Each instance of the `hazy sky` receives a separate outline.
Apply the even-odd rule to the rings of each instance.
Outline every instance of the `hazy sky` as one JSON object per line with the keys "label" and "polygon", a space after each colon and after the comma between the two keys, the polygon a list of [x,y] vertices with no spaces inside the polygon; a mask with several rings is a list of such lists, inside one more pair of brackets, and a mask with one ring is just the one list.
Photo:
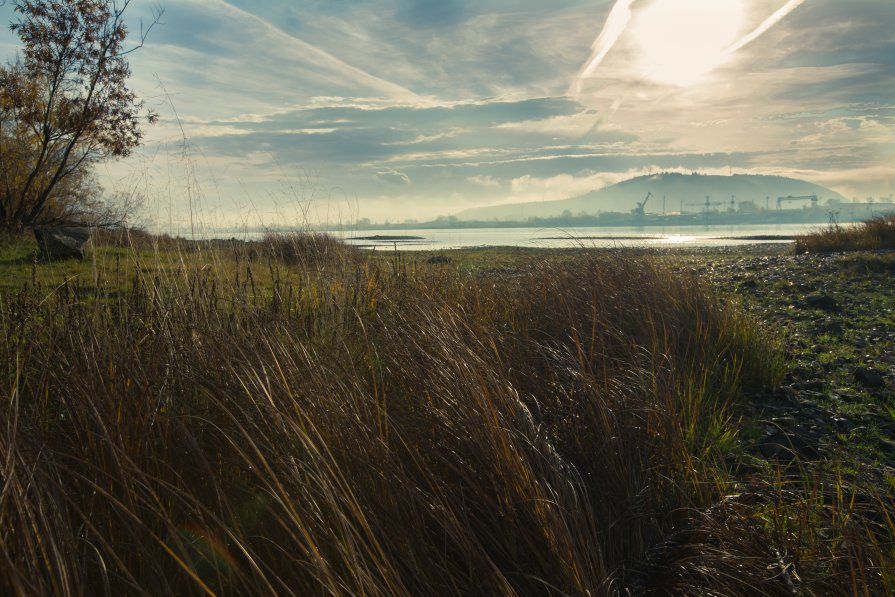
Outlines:
{"label": "hazy sky", "polygon": [[[160,3],[134,0],[130,10],[132,33],[160,4],[165,10],[162,22],[132,59],[133,86],[163,118],[148,134],[146,147],[130,160],[101,168],[108,190],[142,193],[160,224],[184,222],[191,206],[199,218],[217,223],[299,223],[304,219],[423,219],[492,203],[571,197],[650,170],[784,174],[829,186],[849,197],[887,196],[895,190],[895,3],[891,0],[455,0],[175,0]],[[5,31],[0,38],[0,53],[12,59],[17,39]],[[6,23],[13,17],[8,3],[0,12]]]}

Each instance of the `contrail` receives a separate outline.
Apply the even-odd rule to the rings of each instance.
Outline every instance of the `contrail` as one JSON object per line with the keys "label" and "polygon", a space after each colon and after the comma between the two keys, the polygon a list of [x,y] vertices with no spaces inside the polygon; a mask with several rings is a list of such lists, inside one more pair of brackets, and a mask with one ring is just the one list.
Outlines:
{"label": "contrail", "polygon": [[592,46],[593,52],[586,65],[577,75],[570,91],[572,96],[576,96],[580,94],[584,78],[592,74],[615,44],[630,22],[632,14],[631,7],[636,0],[617,0],[610,13],[602,30]]}
{"label": "contrail", "polygon": [[[603,28],[592,46],[593,50],[592,54],[585,66],[577,74],[569,91],[570,96],[576,97],[580,95],[584,80],[594,72],[614,46],[629,25],[632,15],[631,7],[638,0],[617,0],[611,11]],[[775,12],[751,32],[726,48],[725,53],[733,54],[761,36],[807,0],[789,0],[786,4]]]}
{"label": "contrail", "polygon": [[402,86],[374,75],[353,65],[347,63],[319,47],[313,45],[287,32],[264,19],[256,15],[232,5],[226,0],[195,0],[202,4],[213,3],[237,16],[254,22],[265,28],[274,35],[300,49],[300,54],[316,57],[316,63],[330,68],[337,72],[348,80],[360,81],[381,92],[404,99],[413,100],[421,99],[417,94]]}
{"label": "contrail", "polygon": [[762,35],[806,1],[807,0],[789,0],[786,4],[775,12],[750,33],[733,44],[725,50],[726,53],[732,54],[750,43]]}

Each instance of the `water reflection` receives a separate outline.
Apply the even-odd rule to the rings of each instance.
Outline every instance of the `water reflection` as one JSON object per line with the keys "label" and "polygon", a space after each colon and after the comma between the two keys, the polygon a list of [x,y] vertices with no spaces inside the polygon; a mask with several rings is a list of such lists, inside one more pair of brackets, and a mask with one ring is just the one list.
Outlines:
{"label": "water reflection", "polygon": [[[523,247],[556,248],[592,247],[607,248],[640,247],[714,247],[764,243],[790,242],[794,236],[819,228],[817,224],[769,226],[688,226],[663,228],[621,227],[569,228],[564,229],[526,228],[461,228],[400,230],[390,229],[350,230],[334,230],[327,232],[354,246],[371,250],[439,250],[484,247]],[[259,240],[265,233],[221,229],[204,231],[194,238],[236,238],[242,240]]]}
{"label": "water reflection", "polygon": [[561,229],[525,228],[493,228],[418,230],[393,230],[337,231],[331,232],[350,244],[368,249],[417,250],[437,250],[463,248],[502,246],[555,248],[596,247],[639,247],[662,246],[694,247],[733,246],[747,244],[790,242],[795,235],[802,234],[818,226],[804,225],[751,226],[684,227],[660,230],[628,227]]}

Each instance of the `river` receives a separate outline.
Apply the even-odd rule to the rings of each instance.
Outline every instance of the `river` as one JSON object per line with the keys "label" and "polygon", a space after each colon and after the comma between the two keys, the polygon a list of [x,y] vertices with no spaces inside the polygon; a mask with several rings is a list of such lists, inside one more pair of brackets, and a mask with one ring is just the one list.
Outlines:
{"label": "river", "polygon": [[[333,230],[326,232],[352,245],[365,249],[394,250],[437,250],[497,246],[548,248],[601,247],[712,247],[767,243],[791,242],[794,236],[824,227],[816,224],[745,225],[618,227],[568,227],[562,228],[528,227],[415,229],[392,229]],[[258,240],[264,236],[264,232],[217,228],[212,228],[185,234],[187,238]]]}
{"label": "river", "polygon": [[555,248],[594,247],[697,247],[730,246],[749,244],[791,242],[794,236],[821,228],[821,224],[789,224],[785,225],[739,226],[635,227],[543,228],[530,227],[518,228],[465,228],[404,230],[382,229],[330,232],[348,243],[359,247],[398,250],[433,250],[496,246]]}

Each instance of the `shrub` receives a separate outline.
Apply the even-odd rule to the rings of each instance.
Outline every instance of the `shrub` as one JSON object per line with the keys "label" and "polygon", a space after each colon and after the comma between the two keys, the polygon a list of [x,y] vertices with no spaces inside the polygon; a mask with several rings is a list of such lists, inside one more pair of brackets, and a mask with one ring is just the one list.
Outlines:
{"label": "shrub", "polygon": [[319,232],[293,232],[289,233],[267,233],[260,242],[265,255],[279,263],[287,265],[299,265],[303,267],[322,267],[341,264],[351,260],[356,256],[356,250],[330,234]]}
{"label": "shrub", "polygon": [[888,214],[879,216],[858,224],[849,226],[841,226],[837,224],[832,224],[826,228],[813,233],[796,238],[795,247],[796,252],[826,252],[868,250],[895,249],[895,214]]}

